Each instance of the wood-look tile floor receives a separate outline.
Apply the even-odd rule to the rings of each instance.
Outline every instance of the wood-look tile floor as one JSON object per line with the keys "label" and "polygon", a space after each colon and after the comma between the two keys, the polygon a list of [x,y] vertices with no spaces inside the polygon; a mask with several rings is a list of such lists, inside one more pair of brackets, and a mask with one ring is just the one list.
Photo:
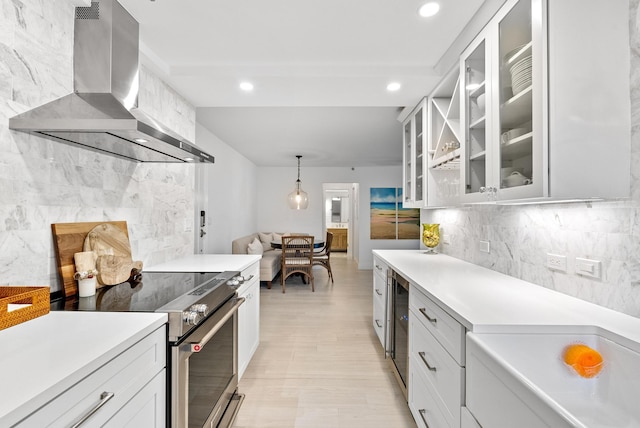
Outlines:
{"label": "wood-look tile floor", "polygon": [[400,428],[416,426],[372,326],[372,270],[359,271],[354,260],[348,260],[345,254],[332,253],[331,260],[335,283],[331,284],[325,269],[314,269],[315,292],[298,277],[287,279],[286,294],[282,294],[279,276],[270,291],[261,284],[260,345],[239,384],[239,390],[247,396],[234,423],[235,428],[290,427],[347,428],[360,427]]}

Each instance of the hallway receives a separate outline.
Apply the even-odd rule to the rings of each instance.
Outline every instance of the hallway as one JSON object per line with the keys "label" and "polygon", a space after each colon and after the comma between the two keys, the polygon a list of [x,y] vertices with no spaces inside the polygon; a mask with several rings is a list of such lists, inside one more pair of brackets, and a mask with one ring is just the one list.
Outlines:
{"label": "hallway", "polygon": [[345,253],[332,253],[331,258],[335,281],[332,285],[325,269],[314,269],[316,293],[298,277],[287,279],[286,294],[281,293],[279,276],[270,291],[261,284],[261,342],[239,385],[239,390],[247,396],[234,423],[236,428],[288,427],[347,428],[359,427],[382,428],[416,427],[412,417],[372,327],[372,270],[359,271],[354,260],[348,260]]}

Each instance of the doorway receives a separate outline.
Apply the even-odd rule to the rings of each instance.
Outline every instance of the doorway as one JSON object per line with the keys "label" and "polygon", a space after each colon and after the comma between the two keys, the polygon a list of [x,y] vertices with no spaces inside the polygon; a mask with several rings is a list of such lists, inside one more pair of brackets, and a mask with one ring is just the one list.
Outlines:
{"label": "doorway", "polygon": [[359,240],[359,183],[323,183],[323,235],[327,231],[334,233],[334,239],[332,247],[332,252],[344,251],[349,259],[353,259],[357,261],[359,257],[359,248],[358,244]]}

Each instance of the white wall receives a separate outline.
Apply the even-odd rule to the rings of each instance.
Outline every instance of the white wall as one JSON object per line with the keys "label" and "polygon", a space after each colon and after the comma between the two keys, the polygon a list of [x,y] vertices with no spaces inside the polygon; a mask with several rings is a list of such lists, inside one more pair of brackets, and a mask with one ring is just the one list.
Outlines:
{"label": "white wall", "polygon": [[369,188],[374,187],[400,187],[402,183],[402,167],[357,167],[353,170],[349,168],[333,168],[305,167],[303,161],[301,168],[302,189],[308,192],[310,201],[308,209],[299,211],[290,209],[287,204],[287,196],[294,188],[297,175],[297,165],[292,157],[292,167],[258,167],[257,183],[258,231],[305,232],[322,237],[322,229],[324,209],[322,183],[360,183],[359,243],[359,257],[358,264],[360,269],[373,269],[372,249],[416,249],[419,245],[419,240],[370,240],[370,217],[369,213],[370,195]]}
{"label": "white wall", "polygon": [[207,129],[198,124],[196,128],[196,140],[199,147],[215,156],[215,164],[197,165],[202,168],[205,181],[205,190],[207,194],[207,233],[205,243],[205,253],[214,253],[231,254],[231,241],[242,236],[257,232],[257,216],[260,211],[255,203],[257,190],[256,185],[256,178],[257,168],[253,163],[230,147]]}

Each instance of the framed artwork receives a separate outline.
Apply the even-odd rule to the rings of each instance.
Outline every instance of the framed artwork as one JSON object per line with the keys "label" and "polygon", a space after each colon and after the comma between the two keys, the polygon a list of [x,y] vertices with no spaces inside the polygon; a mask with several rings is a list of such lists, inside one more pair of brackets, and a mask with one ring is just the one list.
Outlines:
{"label": "framed artwork", "polygon": [[370,239],[419,239],[420,233],[420,210],[417,208],[404,208],[402,205],[402,188],[370,188]]}

